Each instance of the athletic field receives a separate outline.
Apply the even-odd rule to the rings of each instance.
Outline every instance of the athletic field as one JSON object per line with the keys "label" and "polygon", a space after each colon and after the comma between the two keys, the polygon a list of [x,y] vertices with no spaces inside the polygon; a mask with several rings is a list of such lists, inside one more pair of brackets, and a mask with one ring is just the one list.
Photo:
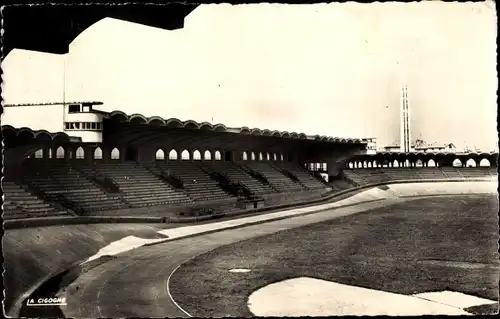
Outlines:
{"label": "athletic field", "polygon": [[[245,316],[260,315],[280,315],[280,308],[296,308],[307,312],[306,298],[320,299],[331,292],[318,292],[330,286],[315,287],[315,283],[334,282],[339,289],[368,288],[362,291],[388,292],[392,295],[415,295],[432,292],[449,292],[465,294],[471,298],[478,297],[488,300],[498,301],[498,206],[497,196],[481,195],[468,196],[434,197],[414,200],[329,221],[289,230],[224,246],[197,257],[182,265],[170,278],[170,291],[174,300],[192,316]],[[480,301],[471,303],[464,302],[462,308],[469,313],[483,314],[496,312],[499,305]],[[299,286],[297,280],[295,288],[284,285],[281,292],[278,285],[267,291],[263,288],[259,294],[254,293],[270,284],[296,278],[319,279],[300,282],[310,284]],[[288,303],[280,306],[284,297],[297,292],[301,290],[302,297],[292,296]],[[329,299],[328,303],[343,302],[340,290],[336,296]],[[342,314],[343,308],[339,306],[334,314]],[[248,306],[249,298],[254,292],[253,303]],[[386,308],[398,306],[385,304]],[[364,298],[371,298],[369,292]],[[303,301],[302,308],[298,306]]]}

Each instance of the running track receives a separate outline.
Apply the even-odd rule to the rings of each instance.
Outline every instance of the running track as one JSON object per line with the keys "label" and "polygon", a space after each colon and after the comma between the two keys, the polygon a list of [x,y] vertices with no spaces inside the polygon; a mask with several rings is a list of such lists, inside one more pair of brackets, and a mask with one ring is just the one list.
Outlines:
{"label": "running track", "polygon": [[401,201],[397,199],[390,199],[377,202],[373,202],[329,210],[307,215],[280,220],[192,237],[140,248],[118,255],[116,259],[105,263],[82,275],[68,287],[67,293],[61,292],[61,296],[67,296],[67,306],[60,306],[66,317],[78,318],[101,317],[189,317],[189,315],[179,308],[169,294],[168,287],[169,278],[181,264],[199,255],[222,246],[240,241],[331,219],[381,207]]}

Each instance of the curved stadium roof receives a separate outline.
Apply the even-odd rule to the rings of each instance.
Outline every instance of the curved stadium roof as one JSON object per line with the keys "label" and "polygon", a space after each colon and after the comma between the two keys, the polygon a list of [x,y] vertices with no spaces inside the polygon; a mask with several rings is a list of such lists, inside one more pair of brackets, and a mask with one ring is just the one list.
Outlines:
{"label": "curved stadium roof", "polygon": [[144,124],[159,126],[163,126],[171,128],[180,128],[221,132],[233,133],[257,136],[270,136],[282,138],[298,139],[337,143],[363,143],[361,139],[357,138],[349,138],[313,135],[309,135],[302,133],[282,131],[244,127],[228,127],[220,123],[214,124],[206,122],[199,123],[193,120],[182,121],[176,118],[170,118],[166,119],[156,116],[147,117],[141,114],[134,114],[128,115],[121,111],[114,111],[108,114],[111,120],[123,123]]}

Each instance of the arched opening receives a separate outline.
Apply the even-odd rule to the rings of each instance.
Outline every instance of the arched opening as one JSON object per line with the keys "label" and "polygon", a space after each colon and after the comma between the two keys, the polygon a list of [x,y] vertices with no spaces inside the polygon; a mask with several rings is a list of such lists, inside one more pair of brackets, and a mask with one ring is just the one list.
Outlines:
{"label": "arched opening", "polygon": [[372,168],[372,163],[370,162],[368,162],[368,168]]}
{"label": "arched opening", "polygon": [[277,161],[277,155],[275,152],[273,155],[273,160],[276,161]]}
{"label": "arched opening", "polygon": [[457,158],[457,159],[454,160],[452,164],[453,166],[454,167],[461,167],[462,165],[462,164],[461,160]]}
{"label": "arched opening", "polygon": [[111,152],[111,158],[112,160],[116,160],[120,159],[120,153],[118,149],[116,148],[114,148]]}
{"label": "arched opening", "polygon": [[43,149],[38,149],[40,150],[35,151],[34,156],[35,158],[39,159],[43,158]]}
{"label": "arched opening", "polygon": [[204,153],[204,160],[211,160],[211,152],[208,150],[207,149]]}
{"label": "arched opening", "polygon": [[190,160],[190,154],[188,150],[183,150],[181,153],[181,160]]}
{"label": "arched opening", "polygon": [[165,159],[165,155],[163,149],[159,149],[156,151],[155,158],[157,160],[163,160]]}
{"label": "arched opening", "polygon": [[170,150],[169,155],[169,160],[176,160],[178,159],[178,155],[176,150],[175,149],[171,149],[173,150]]}
{"label": "arched opening", "polygon": [[99,160],[101,160],[103,157],[103,153],[101,148],[99,147],[97,147],[94,151],[94,159]]}
{"label": "arched opening", "polygon": [[432,159],[430,159],[427,164],[428,167],[436,167],[436,164],[434,160]]}
{"label": "arched opening", "polygon": [[248,160],[246,151],[245,150],[242,154],[242,159],[243,161],[247,161]]}
{"label": "arched opening", "polygon": [[393,165],[393,167],[398,168],[399,166],[399,162],[396,160],[394,160]]}
{"label": "arched opening", "polygon": [[284,160],[284,156],[281,152],[280,157],[281,162],[285,161]]}
{"label": "arched opening", "polygon": [[126,150],[125,159],[127,161],[137,161],[138,157],[138,153],[137,149],[136,149],[132,147],[128,147]]}
{"label": "arched opening", "polygon": [[484,167],[491,167],[490,161],[488,159],[484,158],[480,161],[480,162],[479,166]]}
{"label": "arched opening", "polygon": [[52,148],[49,148],[49,152],[48,156],[49,154],[49,159],[52,159],[53,157],[53,155]]}
{"label": "arched opening", "polygon": [[270,154],[268,151],[266,155],[266,160],[269,161],[270,161],[271,157],[270,158]]}
{"label": "arched opening", "polygon": [[78,147],[76,151],[75,158],[78,159],[84,159],[85,155],[84,149],[82,147]]}
{"label": "arched opening", "polygon": [[466,166],[467,167],[476,167],[476,163],[475,160],[471,159],[469,159],[468,161],[467,159]]}
{"label": "arched opening", "polygon": [[216,161],[220,161],[221,159],[221,155],[220,151],[217,150],[215,153],[215,156],[214,157]]}
{"label": "arched opening", "polygon": [[423,163],[422,160],[418,159],[416,162],[416,167],[423,167]]}
{"label": "arched opening", "polygon": [[200,151],[196,150],[193,153],[193,160],[197,160],[197,161],[201,160],[201,155]]}
{"label": "arched opening", "polygon": [[263,160],[263,156],[262,152],[259,152],[259,161],[262,161]]}
{"label": "arched opening", "polygon": [[251,160],[254,161],[255,161],[256,157],[255,158],[255,153],[253,152],[251,152]]}
{"label": "arched opening", "polygon": [[351,162],[348,163],[348,168],[351,169],[355,168],[354,167],[353,163]]}
{"label": "arched opening", "polygon": [[56,153],[56,158],[59,159],[64,159],[65,155],[65,151],[63,147],[61,146],[57,148]]}

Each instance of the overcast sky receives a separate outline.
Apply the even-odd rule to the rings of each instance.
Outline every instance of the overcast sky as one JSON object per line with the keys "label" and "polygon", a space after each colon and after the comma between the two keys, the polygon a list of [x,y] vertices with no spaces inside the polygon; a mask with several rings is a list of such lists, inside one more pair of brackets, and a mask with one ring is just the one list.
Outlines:
{"label": "overcast sky", "polygon": [[[399,110],[401,85],[408,84],[413,139],[421,138],[428,142],[453,143],[459,147],[466,145],[484,150],[497,149],[496,105],[496,16],[494,3],[457,3],[425,2],[421,3],[401,3],[289,5],[269,4],[243,5],[201,5],[187,17],[184,29],[168,31],[113,19],[100,20],[76,38],[66,56],[17,50],[11,52],[4,61],[5,103],[63,101],[64,67],[66,63],[65,100],[101,100],[105,111],[121,110],[129,114],[136,113],[211,122],[223,123],[229,126],[245,126],[344,137],[377,137],[379,146],[399,142]],[[45,127],[53,131],[62,129],[60,111],[53,107],[29,111],[29,116],[22,117],[20,109],[7,111],[2,123],[16,126]]]}

